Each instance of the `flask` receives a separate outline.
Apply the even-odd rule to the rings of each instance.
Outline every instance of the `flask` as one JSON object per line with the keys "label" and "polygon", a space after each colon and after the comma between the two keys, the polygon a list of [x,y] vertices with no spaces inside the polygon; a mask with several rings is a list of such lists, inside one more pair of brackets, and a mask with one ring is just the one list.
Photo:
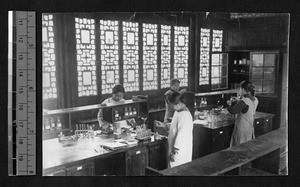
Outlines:
{"label": "flask", "polygon": [[119,118],[119,114],[117,110],[115,110],[115,120],[118,120]]}
{"label": "flask", "polygon": [[129,107],[129,116],[132,116],[133,112],[132,114],[132,109],[133,108]]}
{"label": "flask", "polygon": [[45,130],[46,132],[50,131],[50,123],[49,118],[46,118],[45,122],[46,120],[45,125]]}
{"label": "flask", "polygon": [[125,107],[125,117],[129,116],[128,115],[128,109],[129,108]]}
{"label": "flask", "polygon": [[57,117],[57,122],[56,127],[57,125],[57,129],[59,132],[62,128],[62,124],[60,118],[61,117]]}
{"label": "flask", "polygon": [[55,131],[56,130],[56,126],[53,118],[51,118],[51,122],[50,131]]}
{"label": "flask", "polygon": [[133,108],[133,115],[137,115],[137,113],[136,108]]}

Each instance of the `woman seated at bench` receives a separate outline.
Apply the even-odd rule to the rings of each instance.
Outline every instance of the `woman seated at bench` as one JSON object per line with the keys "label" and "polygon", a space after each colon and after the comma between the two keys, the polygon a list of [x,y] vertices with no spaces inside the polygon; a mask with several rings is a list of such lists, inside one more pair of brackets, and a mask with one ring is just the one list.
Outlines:
{"label": "woman seated at bench", "polygon": [[[112,97],[108,98],[101,103],[101,105],[105,106],[109,103],[120,103],[125,101],[125,99],[123,99],[125,92],[125,90],[123,86],[121,85],[116,85],[112,90]],[[103,121],[103,116],[102,109],[99,109],[97,116],[97,117],[99,124],[100,129],[105,131],[106,130],[110,129],[109,124],[105,124]]]}

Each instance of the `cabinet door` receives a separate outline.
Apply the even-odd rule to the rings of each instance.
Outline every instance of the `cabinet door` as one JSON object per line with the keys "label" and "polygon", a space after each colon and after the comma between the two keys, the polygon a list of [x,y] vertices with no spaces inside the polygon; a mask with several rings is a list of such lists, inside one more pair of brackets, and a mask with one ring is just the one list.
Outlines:
{"label": "cabinet door", "polygon": [[89,163],[82,164],[74,166],[72,166],[66,169],[67,171],[67,176],[93,176],[94,174],[94,164],[93,162],[89,162]]}
{"label": "cabinet door", "polygon": [[264,135],[264,128],[263,130],[264,124],[264,119],[255,119],[254,124],[254,130],[255,138],[256,138],[262,135],[263,133]]}
{"label": "cabinet door", "polygon": [[145,175],[145,169],[148,164],[148,153],[146,148],[145,147],[137,149],[129,150],[128,149],[126,157],[127,173],[126,171],[127,176],[136,176]]}
{"label": "cabinet door", "polygon": [[167,148],[165,144],[167,142],[163,142],[158,144],[150,146],[149,147],[149,166],[157,170],[162,170],[167,168],[167,152],[166,150]]}
{"label": "cabinet door", "polygon": [[125,153],[126,152],[120,152],[122,153],[116,153],[109,155],[101,157],[95,160],[95,175],[126,175]]}
{"label": "cabinet door", "polygon": [[211,153],[213,153],[221,150],[226,148],[226,135],[224,129],[222,129],[215,131],[213,134],[212,140],[213,140],[212,144],[212,148]]}
{"label": "cabinet door", "polygon": [[264,124],[263,131],[264,133],[268,133],[268,132],[272,131],[272,118],[267,118],[265,119],[264,120]]}

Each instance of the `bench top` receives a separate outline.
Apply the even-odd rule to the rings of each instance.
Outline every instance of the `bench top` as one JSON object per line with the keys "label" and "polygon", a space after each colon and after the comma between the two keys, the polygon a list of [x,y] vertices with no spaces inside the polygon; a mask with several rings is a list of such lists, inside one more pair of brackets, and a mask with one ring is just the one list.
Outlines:
{"label": "bench top", "polygon": [[196,159],[188,163],[172,168],[170,168],[160,171],[159,174],[164,175],[170,175],[193,176],[214,176],[219,175],[238,167],[244,164],[254,160],[271,152],[283,146],[287,143],[287,131],[286,127],[282,127],[282,128],[272,131],[255,139],[249,141],[245,143],[208,155],[201,158]]}

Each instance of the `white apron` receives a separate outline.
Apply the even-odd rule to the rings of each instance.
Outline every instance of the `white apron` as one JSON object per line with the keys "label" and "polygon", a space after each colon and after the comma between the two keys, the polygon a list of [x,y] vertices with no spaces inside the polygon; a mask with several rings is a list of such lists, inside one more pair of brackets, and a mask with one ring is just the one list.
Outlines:
{"label": "white apron", "polygon": [[255,113],[258,103],[258,101],[256,97],[253,97],[256,99],[253,101],[247,97],[241,99],[249,106],[249,109],[248,110],[244,115],[241,111],[238,115],[236,119],[234,128],[233,133],[231,138],[230,147],[233,146],[238,145],[242,143],[246,142],[254,138],[255,138],[254,133],[254,127],[253,125],[255,117]]}
{"label": "white apron", "polygon": [[190,112],[188,111],[182,111],[180,112],[175,112],[171,123],[168,138],[168,153],[169,159],[172,148],[174,147],[178,149],[178,154],[174,155],[174,162],[169,162],[169,167],[174,167],[191,161],[192,159],[193,137],[193,120]]}

